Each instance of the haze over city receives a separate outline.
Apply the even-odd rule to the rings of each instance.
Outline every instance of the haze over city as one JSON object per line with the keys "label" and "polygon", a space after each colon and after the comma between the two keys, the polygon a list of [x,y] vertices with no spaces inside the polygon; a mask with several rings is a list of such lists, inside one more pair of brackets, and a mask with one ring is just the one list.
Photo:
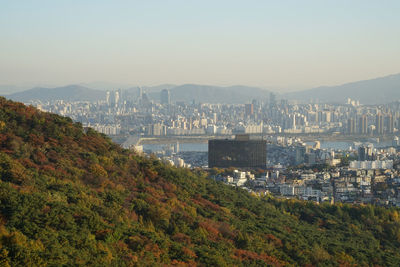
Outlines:
{"label": "haze over city", "polygon": [[108,82],[120,85],[148,85],[193,83],[225,86],[238,84],[261,87],[279,92],[295,91],[325,85],[336,85],[361,80],[370,79],[400,72],[400,18],[397,13],[400,8],[400,1],[82,1],[49,1],[3,1],[0,11],[0,85],[16,86],[14,90],[38,86],[56,86],[97,82]]}
{"label": "haze over city", "polygon": [[247,0],[204,0],[132,1],[0,0],[0,265],[5,266],[387,266],[400,267],[400,1],[344,0]]}

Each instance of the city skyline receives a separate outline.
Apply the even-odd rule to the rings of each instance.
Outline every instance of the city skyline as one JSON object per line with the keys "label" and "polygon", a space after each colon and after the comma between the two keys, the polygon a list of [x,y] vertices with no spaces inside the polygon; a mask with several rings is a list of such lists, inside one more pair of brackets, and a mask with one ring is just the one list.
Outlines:
{"label": "city skyline", "polygon": [[176,1],[147,3],[121,1],[110,3],[102,1],[79,3],[43,1],[40,5],[33,1],[6,1],[0,12],[0,29],[2,36],[0,47],[0,85],[11,85],[31,87],[39,85],[61,85],[101,81],[134,85],[183,84],[187,83],[219,85],[223,86],[239,84],[269,88],[282,92],[299,90],[325,85],[336,85],[359,80],[370,79],[400,72],[399,35],[395,34],[400,24],[400,19],[395,12],[400,5],[397,1],[376,2],[372,1],[305,1],[300,4],[294,1],[241,3],[237,1],[204,2],[200,3]]}

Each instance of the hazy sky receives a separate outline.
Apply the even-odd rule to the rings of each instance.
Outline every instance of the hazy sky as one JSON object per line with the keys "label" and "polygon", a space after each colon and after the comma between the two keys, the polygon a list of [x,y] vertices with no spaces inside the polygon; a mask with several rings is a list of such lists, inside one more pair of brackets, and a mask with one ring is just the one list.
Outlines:
{"label": "hazy sky", "polygon": [[266,1],[232,1],[214,0],[150,1],[50,0],[46,1],[0,0],[0,84],[64,84],[99,81],[105,81],[143,85],[196,83],[222,85],[239,84],[296,89],[325,85],[331,85],[383,76],[400,72],[400,1],[375,0],[371,1],[364,0]]}

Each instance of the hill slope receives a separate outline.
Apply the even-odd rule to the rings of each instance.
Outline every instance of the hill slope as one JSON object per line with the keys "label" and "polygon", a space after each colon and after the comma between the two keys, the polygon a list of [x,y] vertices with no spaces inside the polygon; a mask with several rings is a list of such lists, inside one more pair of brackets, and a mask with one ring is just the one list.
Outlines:
{"label": "hill slope", "polygon": [[16,101],[27,102],[33,100],[39,100],[43,102],[50,101],[58,100],[71,101],[92,101],[105,100],[106,93],[104,91],[96,90],[81,86],[77,85],[68,85],[68,86],[53,88],[45,88],[39,87],[16,93],[6,96],[11,99]]}
{"label": "hill slope", "polygon": [[348,98],[358,100],[363,104],[378,104],[391,102],[400,99],[400,74],[396,74],[379,78],[349,83],[338,86],[325,86],[303,91],[290,93],[284,95],[286,98],[299,100],[307,102],[311,100],[318,100],[322,102],[339,103],[345,103]]}
{"label": "hill slope", "polygon": [[0,98],[0,263],[4,266],[146,266],[152,265],[207,266],[256,266],[313,265],[349,266],[353,264],[365,265],[399,266],[400,258],[400,221],[398,209],[386,209],[372,206],[324,205],[295,201],[282,201],[271,198],[256,198],[242,190],[211,181],[200,171],[193,172],[168,166],[153,158],[144,158],[121,148],[102,135],[90,129],[85,132],[79,124],[60,116],[40,112],[32,108]]}

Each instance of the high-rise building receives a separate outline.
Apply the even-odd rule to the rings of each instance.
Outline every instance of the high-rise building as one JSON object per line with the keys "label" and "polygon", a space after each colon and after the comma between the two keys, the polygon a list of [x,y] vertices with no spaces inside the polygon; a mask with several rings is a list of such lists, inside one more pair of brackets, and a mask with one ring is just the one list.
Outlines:
{"label": "high-rise building", "polygon": [[358,159],[359,161],[363,161],[372,160],[373,156],[373,147],[371,146],[367,146],[363,145],[358,148]]}
{"label": "high-rise building", "polygon": [[350,118],[349,120],[348,118],[347,129],[347,133],[349,134],[353,134],[357,132],[355,132],[356,128],[356,120],[352,118]]}
{"label": "high-rise building", "polygon": [[155,124],[154,123],[151,127],[151,135],[156,136],[165,136],[166,134],[166,127],[163,125],[159,123]]}
{"label": "high-rise building", "polygon": [[254,113],[254,106],[251,102],[251,104],[245,104],[245,113],[246,117],[249,117],[253,115]]}
{"label": "high-rise building", "polygon": [[325,111],[323,114],[323,122],[329,122],[327,123],[331,122],[331,112],[329,111]]}
{"label": "high-rise building", "polygon": [[363,161],[367,160],[367,147],[364,146],[360,146],[358,149],[358,159],[359,161]]}
{"label": "high-rise building", "polygon": [[111,104],[110,99],[111,101],[110,96],[110,91],[107,91],[106,94],[106,102],[109,107]]}
{"label": "high-rise building", "polygon": [[359,119],[358,132],[360,134],[367,134],[368,128],[368,124],[367,117],[366,115],[362,115]]}
{"label": "high-rise building", "polygon": [[304,163],[305,160],[306,148],[305,146],[297,146],[295,149],[295,164],[298,165]]}
{"label": "high-rise building", "polygon": [[400,117],[398,117],[397,122],[397,129],[400,130]]}
{"label": "high-rise building", "polygon": [[320,122],[324,122],[323,113],[322,111],[320,111],[316,112],[316,113],[318,117],[318,120],[316,121]]}
{"label": "high-rise building", "polygon": [[169,105],[171,101],[170,98],[170,91],[166,89],[164,89],[161,91],[160,102],[161,104],[165,105]]}
{"label": "high-rise building", "polygon": [[293,115],[289,116],[290,120],[290,128],[292,129],[296,129],[296,116],[295,114],[291,114]]}
{"label": "high-rise building", "polygon": [[141,99],[143,95],[143,91],[141,87],[138,87],[138,99]]}
{"label": "high-rise building", "polygon": [[376,128],[376,134],[379,135],[383,135],[384,131],[384,127],[383,116],[381,113],[378,113],[376,116],[375,126]]}
{"label": "high-rise building", "polygon": [[386,133],[391,134],[395,133],[394,132],[394,123],[392,114],[388,114],[385,118],[385,125]]}
{"label": "high-rise building", "polygon": [[270,107],[275,107],[276,103],[276,98],[275,94],[271,92],[270,95],[269,99],[269,103]]}
{"label": "high-rise building", "polygon": [[266,157],[267,149],[265,140],[250,140],[248,135],[239,135],[233,140],[220,140],[222,139],[209,140],[208,145],[208,165],[210,168],[214,167],[227,168],[231,167],[244,168],[266,168]]}
{"label": "high-rise building", "polygon": [[252,100],[253,108],[257,110],[258,110],[260,106],[260,101],[256,99],[254,99]]}
{"label": "high-rise building", "polygon": [[115,91],[111,91],[109,95],[108,102],[108,106],[111,107],[115,107],[116,101],[116,96]]}
{"label": "high-rise building", "polygon": [[141,105],[145,107],[151,107],[151,102],[147,95],[148,94],[144,92],[142,95],[141,101]]}
{"label": "high-rise building", "polygon": [[121,90],[116,90],[114,93],[115,97],[114,95],[114,103],[113,103],[115,107],[118,107],[119,103],[120,105],[121,95]]}

